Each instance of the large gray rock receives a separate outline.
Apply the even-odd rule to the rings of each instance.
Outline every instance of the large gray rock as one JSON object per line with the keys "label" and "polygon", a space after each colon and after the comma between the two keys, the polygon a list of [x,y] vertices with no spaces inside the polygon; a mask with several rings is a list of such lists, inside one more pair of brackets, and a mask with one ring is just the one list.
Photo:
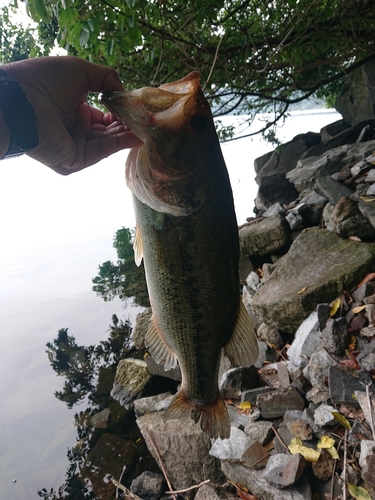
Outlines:
{"label": "large gray rock", "polygon": [[222,469],[227,478],[235,483],[245,486],[251,493],[253,495],[260,500],[311,500],[311,490],[307,480],[304,476],[299,480],[297,484],[281,490],[269,484],[262,471],[251,469],[239,464],[227,461],[222,461]]}
{"label": "large gray rock", "polygon": [[341,92],[335,104],[337,111],[343,116],[344,120],[353,125],[364,120],[375,118],[375,66],[373,61],[355,70],[348,78],[347,82],[343,87]]}
{"label": "large gray rock", "polygon": [[320,335],[320,329],[318,313],[314,310],[303,322],[298,329],[293,342],[288,350],[288,357],[292,364],[297,367],[305,366],[308,364],[309,360],[319,347],[322,341]]}
{"label": "large gray rock", "polygon": [[[220,485],[225,481],[220,469],[220,461],[209,454],[211,443],[209,436],[203,433],[198,425],[189,418],[172,419],[164,422],[164,412],[157,412],[139,417],[136,422],[145,440],[147,447],[160,467],[161,465],[159,457],[155,450],[157,449],[162,461],[168,477],[175,490],[184,489],[208,479]],[[192,496],[196,493],[193,489]]]}
{"label": "large gray rock", "polygon": [[111,396],[121,404],[126,407],[138,397],[140,396],[151,376],[148,369],[145,361],[137,359],[128,358],[120,361],[118,365],[112,391],[111,392]]}
{"label": "large gray rock", "polygon": [[137,315],[135,325],[132,334],[132,340],[134,344],[137,349],[144,349],[145,347],[144,341],[149,325],[152,314],[151,308],[147,308]]}
{"label": "large gray rock", "polygon": [[288,246],[291,244],[290,227],[286,220],[281,215],[276,215],[242,227],[239,232],[240,238],[241,253],[253,256],[271,254]]}
{"label": "large gray rock", "polygon": [[278,261],[276,268],[270,278],[254,296],[252,300],[252,306],[254,313],[266,323],[288,333],[294,333],[305,318],[314,310],[318,303],[333,301],[345,289],[350,289],[375,267],[375,249],[373,245],[354,241],[344,240],[328,231],[316,228],[312,228],[303,231],[295,241],[286,255]]}

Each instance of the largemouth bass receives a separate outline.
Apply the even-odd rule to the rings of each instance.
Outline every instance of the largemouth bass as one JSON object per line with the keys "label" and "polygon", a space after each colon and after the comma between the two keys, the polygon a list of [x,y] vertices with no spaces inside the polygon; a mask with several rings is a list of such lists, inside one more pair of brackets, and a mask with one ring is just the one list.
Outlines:
{"label": "largemouth bass", "polygon": [[175,366],[178,360],[182,375],[182,384],[166,413],[166,419],[190,416],[211,437],[229,438],[230,422],[226,406],[219,393],[218,378],[220,360],[222,349],[234,365],[249,366],[255,362],[258,352],[256,336],[248,314],[241,301],[239,278],[239,238],[231,187],[209,105],[200,87],[199,75],[193,72],[180,80],[153,88],[146,87],[132,91],[104,93],[101,100],[114,115],[128,126],[144,144],[130,151],[126,166],[126,181],[133,194],[136,217],[135,256],[138,266],[143,258],[152,312],[152,320],[144,343],[157,363],[163,363],[166,370]]}

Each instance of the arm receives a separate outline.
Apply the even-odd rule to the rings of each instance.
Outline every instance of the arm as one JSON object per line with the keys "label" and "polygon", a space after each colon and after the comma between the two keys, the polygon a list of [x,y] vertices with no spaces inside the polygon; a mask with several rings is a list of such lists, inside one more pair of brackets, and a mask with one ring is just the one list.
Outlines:
{"label": "arm", "polygon": [[[8,75],[20,82],[24,94],[35,112],[39,142],[38,146],[28,152],[28,155],[47,165],[57,172],[64,175],[83,169],[119,150],[140,145],[141,143],[125,126],[120,123],[109,113],[104,113],[90,106],[85,102],[89,91],[98,92],[105,90],[122,90],[122,86],[116,72],[109,68],[91,63],[75,57],[68,56],[64,57],[46,57],[26,60],[0,66]],[[0,113],[0,149],[4,155],[9,145],[9,132],[4,131],[5,121]]]}

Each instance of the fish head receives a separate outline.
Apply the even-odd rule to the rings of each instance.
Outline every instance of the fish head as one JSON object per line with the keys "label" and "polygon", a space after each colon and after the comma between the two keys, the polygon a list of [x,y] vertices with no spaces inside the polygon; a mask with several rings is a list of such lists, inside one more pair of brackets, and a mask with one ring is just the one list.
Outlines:
{"label": "fish head", "polygon": [[101,102],[144,143],[141,147],[132,149],[128,157],[126,168],[126,177],[128,186],[139,200],[157,211],[177,216],[186,216],[198,210],[202,204],[207,193],[207,187],[211,182],[217,153],[221,154],[210,107],[202,92],[198,73],[193,72],[176,82],[164,84],[157,88],[146,87],[130,91],[106,92],[101,95]]}

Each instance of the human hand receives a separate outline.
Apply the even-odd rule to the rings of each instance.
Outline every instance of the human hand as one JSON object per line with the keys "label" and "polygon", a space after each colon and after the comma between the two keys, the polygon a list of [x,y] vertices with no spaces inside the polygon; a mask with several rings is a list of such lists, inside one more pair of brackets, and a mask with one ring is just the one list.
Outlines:
{"label": "human hand", "polygon": [[36,115],[39,140],[38,146],[29,151],[28,155],[64,175],[81,170],[122,149],[139,146],[143,143],[110,113],[104,113],[85,102],[89,91],[98,92],[106,90],[117,91],[123,89],[116,72],[110,68],[91,63],[73,56],[60,56],[58,57],[46,57],[24,60],[2,66],[6,73],[20,82],[24,93],[31,104]]}

